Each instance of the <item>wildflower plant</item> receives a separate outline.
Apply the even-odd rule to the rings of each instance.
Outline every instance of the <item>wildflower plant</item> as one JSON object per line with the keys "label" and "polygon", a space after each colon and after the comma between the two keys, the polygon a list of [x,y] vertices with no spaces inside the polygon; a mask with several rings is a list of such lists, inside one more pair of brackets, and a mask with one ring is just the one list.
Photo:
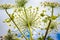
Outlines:
{"label": "wildflower plant", "polygon": [[[25,12],[24,9],[25,8],[16,8],[13,13],[14,13],[14,20],[16,24],[17,24],[19,29],[21,29],[22,32],[27,29],[30,31],[31,34],[34,29],[35,28],[39,28],[40,26],[40,20],[41,22],[40,18],[40,14],[38,13],[38,9],[37,8],[33,8],[29,7],[30,8],[26,8]],[[32,34],[31,35],[32,37]]]}
{"label": "wildflower plant", "polygon": [[[39,17],[36,18],[37,10],[36,13],[35,13],[35,9],[34,10],[31,10],[31,6],[30,9],[28,10],[25,8],[25,5],[27,3],[27,0],[18,0],[16,1],[17,7],[20,8],[21,10],[23,10],[23,13],[20,12],[21,14],[20,15],[19,14],[17,14],[21,18],[20,20],[22,19],[23,21],[22,22],[24,22],[22,25],[23,25],[29,28],[28,28],[30,32],[30,40],[33,40],[33,38],[32,38],[32,30],[31,30],[31,26],[35,24],[35,21],[37,21],[39,19]],[[34,11],[34,12],[31,12],[31,11]],[[23,9],[21,9],[23,7]],[[22,17],[21,17],[22,14]],[[35,14],[34,13],[35,13]],[[36,18],[36,19],[35,19]]]}
{"label": "wildflower plant", "polygon": [[[47,40],[45,39],[50,40],[54,40],[49,36],[47,36],[49,32],[56,28],[57,28],[57,24],[59,23],[55,22],[56,20],[60,15],[56,16],[54,14],[54,8],[59,7],[60,7],[60,4],[56,2],[45,2],[41,4],[46,7],[50,7],[52,11],[51,10],[51,15],[50,16],[44,13],[46,13],[46,10],[42,10],[42,12],[39,11],[39,7],[33,8],[32,6],[28,7],[25,7],[25,5],[27,2],[27,0],[16,0],[16,6],[8,4],[4,4],[0,5],[0,8],[5,10],[5,11],[9,17],[10,18],[5,19],[5,21],[8,25],[9,23],[9,26],[13,26],[12,25],[11,21],[12,22],[14,23],[14,27],[17,28],[22,35],[22,37],[23,37],[27,40],[34,40],[33,35],[33,31],[36,31],[34,30],[39,28],[40,30],[44,29],[42,30],[46,30],[45,35],[43,35],[43,36],[38,38],[37,40]],[[30,35],[30,39],[28,39],[24,33],[25,30],[28,30]],[[11,8],[12,8],[13,6],[14,10],[12,14],[9,14],[7,10]],[[45,28],[41,28],[42,26],[41,27],[42,22],[47,25],[44,25]],[[44,19],[43,20],[43,18],[44,18]],[[46,26],[48,27],[45,27]],[[40,34],[40,33],[39,32],[39,34]]]}

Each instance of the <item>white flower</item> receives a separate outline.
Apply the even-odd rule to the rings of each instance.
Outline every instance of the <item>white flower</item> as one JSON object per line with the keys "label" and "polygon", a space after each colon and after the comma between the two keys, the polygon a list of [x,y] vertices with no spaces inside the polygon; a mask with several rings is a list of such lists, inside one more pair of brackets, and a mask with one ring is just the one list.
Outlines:
{"label": "white flower", "polygon": [[[35,8],[25,8],[25,11],[24,8],[17,8],[14,12],[15,18],[15,20],[17,24],[19,27],[19,28],[23,28],[21,29],[23,30],[28,28],[28,25],[30,25],[31,29],[38,28],[40,27],[40,20],[41,22],[40,18],[40,14],[39,14],[37,9]],[[20,9],[20,11],[18,10]],[[35,9],[35,10],[34,11],[34,9]]]}
{"label": "white flower", "polygon": [[9,9],[13,7],[15,6],[11,4],[10,4],[0,4],[0,9]]}
{"label": "white flower", "polygon": [[60,5],[58,2],[45,2],[43,3],[42,4],[42,5],[51,7],[55,8],[53,7],[59,7]]}

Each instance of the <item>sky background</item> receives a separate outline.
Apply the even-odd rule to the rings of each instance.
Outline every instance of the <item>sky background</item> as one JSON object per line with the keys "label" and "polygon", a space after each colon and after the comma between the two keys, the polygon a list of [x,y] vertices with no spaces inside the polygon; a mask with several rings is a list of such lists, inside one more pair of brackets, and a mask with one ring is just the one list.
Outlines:
{"label": "sky background", "polygon": [[[0,10],[0,36],[3,35],[5,35],[6,34],[8,29],[14,30],[14,28],[10,27],[8,27],[6,23],[3,23],[4,19],[8,18],[8,17],[5,12],[4,10]],[[60,4],[60,0],[29,0],[27,4],[25,5],[26,7],[30,6],[37,7],[35,6],[40,6],[40,2],[47,1],[59,2]],[[0,4],[5,4],[6,3],[11,4],[15,4],[15,0],[0,0]],[[57,33],[60,34],[60,31],[58,31],[55,35],[52,31],[52,34],[49,35],[53,35],[51,36],[55,38],[55,40],[57,40]],[[60,9],[59,8],[55,8],[54,12],[56,16],[58,13],[60,13]],[[10,9],[9,12],[10,13],[12,13],[14,11]],[[57,21],[60,22],[60,18],[59,17]],[[48,15],[50,15],[49,13]],[[42,8],[41,7],[41,9],[42,9]],[[59,28],[60,28],[60,27],[59,26]]]}

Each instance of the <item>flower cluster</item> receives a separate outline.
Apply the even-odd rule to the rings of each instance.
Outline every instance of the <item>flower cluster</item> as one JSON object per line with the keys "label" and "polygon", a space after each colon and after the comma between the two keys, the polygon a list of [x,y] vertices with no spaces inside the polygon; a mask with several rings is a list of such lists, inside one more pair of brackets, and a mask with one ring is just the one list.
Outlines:
{"label": "flower cluster", "polygon": [[[15,9],[14,14],[15,19],[16,23],[21,27],[19,28],[23,27],[24,28],[28,28],[28,26],[29,24],[32,29],[36,27],[38,28],[39,27],[40,27],[40,20],[41,22],[40,18],[40,14],[38,12],[37,8],[32,8],[28,7],[30,8],[25,8],[25,11],[24,8],[19,8]],[[38,26],[38,25],[39,25],[39,26]]]}
{"label": "flower cluster", "polygon": [[59,7],[60,5],[58,2],[43,2],[45,3],[41,3],[45,6],[54,7],[52,8],[56,7]]}
{"label": "flower cluster", "polygon": [[0,4],[0,9],[9,9],[13,7],[15,6],[11,4],[10,4]]}

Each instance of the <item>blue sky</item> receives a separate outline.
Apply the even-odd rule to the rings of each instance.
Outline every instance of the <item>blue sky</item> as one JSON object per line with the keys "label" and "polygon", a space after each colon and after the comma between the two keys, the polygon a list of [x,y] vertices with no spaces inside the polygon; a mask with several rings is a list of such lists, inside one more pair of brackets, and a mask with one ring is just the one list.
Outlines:
{"label": "blue sky", "polygon": [[[0,36],[6,34],[8,29],[10,28],[10,29],[14,30],[14,28],[6,26],[8,25],[4,23],[3,24],[3,20],[9,17],[6,15],[4,10],[0,10]],[[40,6],[40,2],[43,2],[43,0],[33,0],[29,0],[27,4],[25,5],[28,6],[34,6],[32,7]],[[6,3],[11,4],[15,4],[15,1],[13,0],[0,0],[0,4],[5,4]],[[55,8],[54,12],[55,14],[56,16],[58,12],[59,13],[60,13],[60,9],[59,8]],[[48,0],[49,1],[60,2],[60,0]],[[55,33],[55,36],[53,32],[52,35],[51,33],[52,37],[55,37],[56,35]],[[9,9],[9,13],[12,13],[11,9],[10,11]],[[60,22],[60,18],[56,21]],[[44,1],[48,1],[46,0],[44,0]],[[56,38],[55,40],[57,40]],[[57,12],[56,13],[56,11],[57,11]],[[59,32],[60,32],[60,31],[59,30]]]}

